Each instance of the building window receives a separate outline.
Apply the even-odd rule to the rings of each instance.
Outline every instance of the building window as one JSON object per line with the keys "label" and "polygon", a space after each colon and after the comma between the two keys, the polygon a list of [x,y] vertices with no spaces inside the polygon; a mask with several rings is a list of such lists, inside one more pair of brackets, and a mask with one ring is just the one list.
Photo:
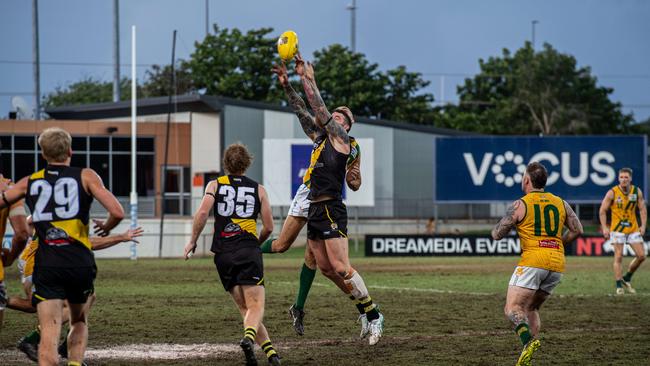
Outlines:
{"label": "building window", "polygon": [[[128,197],[130,192],[131,169],[130,137],[96,136],[72,136],[72,147],[73,153],[70,165],[78,167],[89,167],[96,171],[101,178],[105,186],[118,197]],[[0,171],[4,176],[16,181],[36,171],[46,167],[46,161],[42,158],[40,149],[38,148],[36,135],[0,135]],[[155,197],[154,180],[154,164],[155,160],[154,137],[137,137],[137,190],[140,197]]]}
{"label": "building window", "polygon": [[165,214],[180,215],[191,215],[191,198],[190,171],[189,167],[175,166],[168,166],[166,172],[163,166],[161,170],[164,181],[165,194],[164,195],[164,210]]}

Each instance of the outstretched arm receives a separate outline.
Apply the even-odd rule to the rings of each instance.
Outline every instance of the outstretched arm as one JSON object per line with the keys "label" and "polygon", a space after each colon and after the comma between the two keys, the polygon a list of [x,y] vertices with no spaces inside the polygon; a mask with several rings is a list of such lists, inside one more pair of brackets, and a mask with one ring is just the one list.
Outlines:
{"label": "outstretched arm", "polygon": [[566,220],[565,224],[568,229],[568,231],[563,235],[562,240],[565,245],[574,241],[577,237],[583,233],[583,227],[579,219],[576,214],[568,203],[564,200],[564,204],[566,215]]}
{"label": "outstretched arm", "polygon": [[500,240],[508,234],[525,215],[525,207],[521,199],[513,202],[511,206],[508,209],[505,215],[495,226],[492,231],[492,238],[496,240]]}
{"label": "outstretched arm", "polygon": [[304,101],[293,88],[288,79],[288,74],[283,60],[281,65],[274,65],[271,71],[278,76],[278,80],[282,87],[287,97],[288,103],[292,108],[298,119],[304,132],[312,141],[314,141],[319,131],[323,130],[315,123],[313,116],[307,111],[307,107]]}
{"label": "outstretched arm", "polygon": [[361,185],[360,160],[360,155],[348,167],[346,178],[346,182],[349,188],[356,192],[359,189]]}
{"label": "outstretched arm", "polygon": [[346,145],[349,145],[349,136],[342,126],[332,121],[332,115],[328,110],[321,96],[315,81],[312,63],[305,63],[300,54],[296,54],[296,71],[300,77],[310,106],[316,117],[316,123],[325,130],[328,136]]}

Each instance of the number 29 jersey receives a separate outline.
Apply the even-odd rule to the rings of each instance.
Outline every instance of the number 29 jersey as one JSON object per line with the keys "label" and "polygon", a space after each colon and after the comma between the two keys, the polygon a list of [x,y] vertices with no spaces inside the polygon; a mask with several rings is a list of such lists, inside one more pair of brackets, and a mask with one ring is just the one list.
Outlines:
{"label": "number 29 jersey", "polygon": [[214,212],[215,219],[214,224],[214,234],[211,251],[216,253],[236,250],[245,247],[259,247],[257,232],[257,219],[261,206],[259,195],[259,184],[246,176],[227,175],[217,178],[217,191],[215,195]]}
{"label": "number 29 jersey", "polygon": [[518,265],[544,269],[556,272],[564,272],[565,266],[565,258],[562,237],[566,215],[564,202],[561,198],[550,193],[533,191],[520,199],[525,204],[526,212],[525,216],[517,225],[517,231],[520,239],[521,251],[521,259]]}
{"label": "number 29 jersey", "polygon": [[36,252],[35,267],[91,267],[95,265],[94,257],[89,239],[89,211],[93,198],[84,189],[81,176],[82,168],[56,165],[49,165],[44,169],[32,174],[29,178],[25,201],[32,214],[32,219],[38,239],[38,248]]}

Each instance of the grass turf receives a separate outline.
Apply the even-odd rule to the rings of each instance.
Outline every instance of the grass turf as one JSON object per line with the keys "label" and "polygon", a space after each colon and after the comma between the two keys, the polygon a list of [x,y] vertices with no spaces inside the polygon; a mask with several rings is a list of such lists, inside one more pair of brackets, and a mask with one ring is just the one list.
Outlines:
{"label": "grass turf", "polygon": [[[295,248],[284,254],[265,255],[266,305],[265,323],[285,365],[357,365],[361,363],[392,365],[515,365],[521,346],[502,315],[506,288],[517,257],[362,258],[358,252],[352,252],[352,264],[363,276],[375,301],[379,303],[386,318],[385,335],[377,346],[371,347],[358,338],[359,327],[355,320],[358,314],[352,302],[322,275],[317,276],[306,305],[305,336],[297,336],[293,331],[286,311],[295,299],[303,249]],[[99,273],[96,285],[98,300],[91,313],[89,348],[100,349],[117,345],[167,343],[180,344],[214,343],[236,345],[243,333],[240,317],[232,301],[220,284],[211,258],[194,258],[188,262],[173,259],[111,260],[98,260]],[[542,347],[535,356],[535,365],[640,365],[649,363],[650,319],[650,267],[643,266],[633,279],[638,295],[613,296],[614,284],[611,272],[612,258],[569,257],[567,272],[558,288],[542,308]],[[0,334],[0,359],[9,360],[10,364],[30,364],[13,351],[17,340],[35,325],[35,316],[6,309],[4,327]],[[145,364],[152,365],[238,365],[244,362],[239,350],[197,358],[188,353],[186,358],[174,360],[147,360],[91,359],[90,364],[115,365]],[[10,295],[18,295],[20,287],[15,267],[7,270],[7,283]],[[263,353],[258,350],[258,360],[264,361]]]}

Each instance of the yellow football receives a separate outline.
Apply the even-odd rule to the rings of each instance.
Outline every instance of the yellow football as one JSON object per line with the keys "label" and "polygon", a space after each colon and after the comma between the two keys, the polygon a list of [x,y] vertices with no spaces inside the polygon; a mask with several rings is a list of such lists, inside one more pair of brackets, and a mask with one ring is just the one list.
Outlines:
{"label": "yellow football", "polygon": [[291,30],[286,30],[278,39],[277,44],[277,48],[279,56],[284,60],[289,60],[294,57],[298,50],[298,37],[296,33]]}

